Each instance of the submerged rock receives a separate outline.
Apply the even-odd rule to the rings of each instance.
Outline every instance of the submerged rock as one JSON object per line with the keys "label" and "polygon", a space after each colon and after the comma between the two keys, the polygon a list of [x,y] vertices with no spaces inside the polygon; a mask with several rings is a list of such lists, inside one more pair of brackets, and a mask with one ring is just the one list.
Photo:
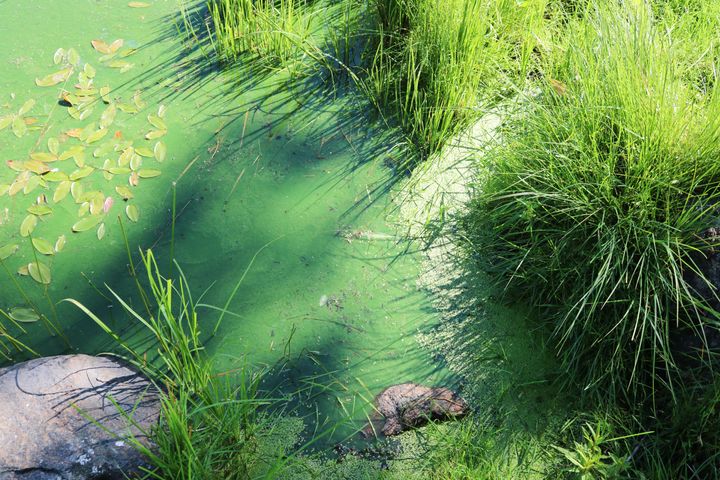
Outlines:
{"label": "submerged rock", "polygon": [[[145,377],[111,358],[82,355],[68,355],[37,359],[0,369],[0,404],[3,408],[3,418],[0,422],[0,480],[25,479],[40,480],[123,479],[125,474],[130,476],[146,463],[146,459],[126,440],[131,434],[148,445],[148,440],[141,432],[147,432],[156,424],[159,416],[159,404],[157,392]],[[136,425],[130,425],[125,416],[131,416]],[[126,413],[119,413],[118,406]],[[89,419],[94,419],[101,427]]]}
{"label": "submerged rock", "polygon": [[375,412],[371,421],[361,432],[366,438],[380,431],[384,436],[392,436],[422,425],[431,420],[443,420],[460,417],[466,414],[468,410],[467,403],[456,393],[445,387],[428,387],[412,383],[406,383],[389,387],[382,391],[375,399]]}

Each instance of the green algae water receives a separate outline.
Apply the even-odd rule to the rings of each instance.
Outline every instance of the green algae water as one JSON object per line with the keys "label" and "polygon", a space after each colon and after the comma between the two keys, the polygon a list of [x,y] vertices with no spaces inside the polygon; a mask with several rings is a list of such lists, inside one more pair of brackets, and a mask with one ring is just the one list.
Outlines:
{"label": "green algae water", "polygon": [[[180,267],[203,304],[224,308],[230,298],[225,315],[209,307],[203,310],[209,349],[220,371],[231,370],[244,360],[270,368],[267,387],[279,395],[292,394],[292,406],[341,439],[360,428],[373,396],[390,384],[413,381],[429,384],[448,383],[447,375],[418,345],[414,334],[432,327],[436,317],[425,294],[417,289],[418,259],[388,224],[390,172],[383,165],[382,135],[369,129],[350,101],[315,98],[280,75],[261,78],[250,69],[219,72],[208,57],[181,42],[176,1],[152,0],[136,9],[124,1],[65,0],[0,1],[0,65],[0,150],[5,161],[0,170],[0,246],[3,259],[1,308],[20,323],[11,333],[43,355],[77,351],[96,353],[114,348],[100,329],[62,298],[76,298],[144,349],[143,340],[105,286],[138,307],[123,231],[137,263],[137,249],[152,248],[170,272]],[[58,333],[45,321],[35,321],[38,311],[59,327]]]}

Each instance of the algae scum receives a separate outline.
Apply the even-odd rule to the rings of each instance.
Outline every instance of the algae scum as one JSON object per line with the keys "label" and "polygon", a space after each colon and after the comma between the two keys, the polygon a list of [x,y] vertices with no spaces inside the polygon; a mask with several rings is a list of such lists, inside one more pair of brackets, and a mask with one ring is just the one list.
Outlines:
{"label": "algae scum", "polygon": [[[434,316],[426,296],[415,287],[418,257],[407,253],[385,220],[390,202],[383,186],[390,174],[382,164],[382,146],[341,100],[309,103],[274,78],[237,80],[236,73],[198,72],[203,56],[196,53],[191,64],[175,30],[176,1],[126,2],[44,1],[1,3],[0,146],[5,161],[0,172],[0,257],[3,263],[1,308],[10,315],[5,322],[18,339],[44,355],[76,350],[95,354],[113,347],[99,329],[62,298],[76,298],[105,319],[120,333],[132,337],[135,331],[104,285],[137,305],[124,236],[133,252],[151,246],[170,272],[173,256],[203,303],[227,309],[226,313],[206,307],[205,329],[209,335],[222,314],[217,333],[207,344],[220,370],[233,368],[245,356],[252,364],[272,366],[268,387],[294,393],[295,405],[334,425],[349,417],[357,421],[337,431],[346,436],[359,428],[373,396],[388,385],[401,382],[442,383],[445,375],[417,345],[414,334],[432,326]],[[8,342],[4,353],[18,358]],[[136,334],[134,342],[142,347],[144,338]]]}

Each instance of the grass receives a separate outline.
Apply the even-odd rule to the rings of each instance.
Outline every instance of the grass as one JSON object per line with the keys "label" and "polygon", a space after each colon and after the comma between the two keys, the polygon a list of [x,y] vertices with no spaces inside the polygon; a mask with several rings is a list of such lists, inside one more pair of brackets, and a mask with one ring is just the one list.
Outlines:
{"label": "grass", "polygon": [[147,299],[151,314],[147,315],[138,312],[111,290],[112,295],[132,317],[152,336],[154,347],[147,351],[138,351],[115,333],[104,321],[75,300],[68,300],[82,310],[124,350],[124,357],[150,379],[160,392],[161,410],[160,424],[151,432],[146,432],[157,446],[153,450],[137,440],[135,444],[156,468],[148,472],[146,478],[165,479],[223,479],[271,478],[288,463],[287,455],[299,437],[299,429],[288,419],[273,420],[260,410],[274,402],[258,393],[262,374],[243,363],[235,372],[218,373],[213,371],[212,361],[204,352],[202,342],[203,328],[198,311],[198,306],[179,267],[177,280],[166,278],[162,275],[152,252],[148,251],[141,256],[146,276],[141,296]]}
{"label": "grass", "polygon": [[402,127],[414,157],[408,167],[440,150],[447,141],[478,118],[492,101],[511,85],[509,79],[522,77],[529,69],[531,51],[537,44],[537,29],[545,9],[545,2],[538,1],[526,2],[521,10],[514,2],[500,0],[372,0],[378,20],[362,87],[375,106]]}
{"label": "grass", "polygon": [[244,54],[249,54],[270,68],[279,68],[288,66],[298,61],[303,52],[302,45],[309,40],[311,29],[311,11],[306,0],[209,0],[207,4],[214,29],[215,47],[222,60],[229,63],[236,61]]}
{"label": "grass", "polygon": [[691,271],[702,276],[693,260],[711,246],[700,234],[714,223],[715,204],[720,200],[720,165],[718,161],[720,98],[712,92],[701,100],[684,80],[672,41],[658,31],[648,8],[625,6],[616,8],[609,6],[592,11],[587,19],[573,22],[567,41],[546,73],[537,99],[529,98],[504,131],[505,141],[492,152],[491,174],[479,190],[463,223],[472,247],[489,259],[489,267],[511,295],[526,296],[538,309],[552,331],[564,366],[582,389],[608,399],[626,398],[629,403],[647,402],[656,390],[672,390],[681,378],[671,346],[672,337],[683,331],[699,334],[701,327],[715,320],[705,301],[694,294],[684,277]]}

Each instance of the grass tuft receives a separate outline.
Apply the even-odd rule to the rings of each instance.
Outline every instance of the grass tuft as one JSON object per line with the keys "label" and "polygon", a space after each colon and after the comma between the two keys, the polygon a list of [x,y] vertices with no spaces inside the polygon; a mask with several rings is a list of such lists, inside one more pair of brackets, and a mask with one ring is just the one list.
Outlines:
{"label": "grass tuft", "polygon": [[567,42],[546,72],[538,97],[527,102],[504,129],[504,141],[491,154],[490,176],[480,187],[463,224],[472,249],[489,259],[488,266],[511,296],[528,298],[540,311],[552,331],[562,364],[582,388],[605,399],[645,403],[659,390],[673,391],[681,376],[670,343],[688,333],[702,336],[702,327],[717,319],[686,281],[687,274],[702,275],[695,263],[711,246],[701,233],[715,224],[720,193],[720,97],[714,89],[702,99],[684,80],[674,42],[655,27],[653,15],[645,3],[632,2],[591,10],[585,19],[571,20]]}

